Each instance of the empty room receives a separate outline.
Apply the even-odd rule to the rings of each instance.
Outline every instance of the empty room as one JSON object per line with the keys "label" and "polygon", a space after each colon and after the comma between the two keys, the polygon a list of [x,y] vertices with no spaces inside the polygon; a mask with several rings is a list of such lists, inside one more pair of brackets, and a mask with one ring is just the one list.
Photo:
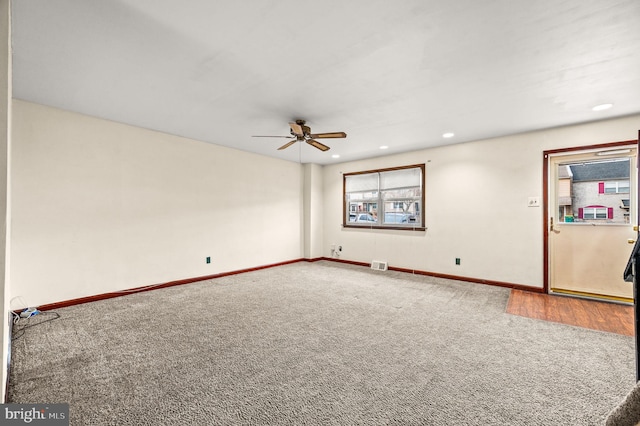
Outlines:
{"label": "empty room", "polygon": [[507,1],[266,1],[0,0],[0,94],[2,235],[0,300],[5,312],[2,338],[2,424],[295,425],[633,425],[640,421],[632,260],[638,238],[638,140],[640,128],[640,2],[628,0]]}

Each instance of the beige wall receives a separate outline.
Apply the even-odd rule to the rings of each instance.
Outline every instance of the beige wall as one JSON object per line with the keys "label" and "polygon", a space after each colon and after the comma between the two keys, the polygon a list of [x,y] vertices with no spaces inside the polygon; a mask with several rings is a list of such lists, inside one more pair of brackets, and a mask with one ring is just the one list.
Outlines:
{"label": "beige wall", "polygon": [[[340,258],[355,261],[387,260],[391,266],[540,287],[543,281],[542,207],[527,207],[529,196],[542,196],[542,151],[549,149],[634,139],[640,126],[640,116],[474,142],[323,167],[287,162],[15,100],[13,106],[13,215],[11,296],[16,304],[38,305],[146,285],[275,263],[305,257],[331,256],[331,243],[344,247]],[[342,229],[342,173],[411,164],[426,163],[426,232]],[[212,256],[212,265],[204,264],[205,256]],[[461,265],[455,266],[455,257],[461,258]]]}
{"label": "beige wall", "polygon": [[[130,288],[298,259],[302,256],[302,168],[297,164],[85,116],[14,99],[13,108],[13,204],[12,265],[11,295],[14,309],[26,305],[33,306]],[[204,263],[208,255],[213,263]]]}
{"label": "beige wall", "polygon": [[[374,260],[386,260],[392,266],[480,279],[499,281],[535,287],[543,287],[543,207],[528,207],[528,196],[542,197],[543,168],[542,155],[544,150],[609,142],[636,139],[640,125],[640,115],[621,119],[560,128],[419,151],[324,167],[324,256],[331,257],[330,244],[343,245],[342,259],[364,262]],[[353,229],[342,229],[342,173],[407,165],[426,162],[426,232]],[[461,265],[455,265],[456,257],[461,258]]]}
{"label": "beige wall", "polygon": [[304,210],[305,214],[304,221],[304,257],[308,259],[318,258],[322,256],[322,217],[323,193],[322,189],[323,177],[323,171],[322,167],[316,164],[304,164]]}

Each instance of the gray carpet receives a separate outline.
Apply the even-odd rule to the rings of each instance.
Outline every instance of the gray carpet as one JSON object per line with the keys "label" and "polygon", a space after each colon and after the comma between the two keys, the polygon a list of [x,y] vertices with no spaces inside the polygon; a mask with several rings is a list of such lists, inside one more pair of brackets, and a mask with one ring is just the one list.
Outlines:
{"label": "gray carpet", "polygon": [[[325,262],[304,262],[198,283],[147,292],[58,310],[62,318],[25,329],[24,335],[13,342],[9,402],[69,402],[72,425],[381,425],[599,425],[635,384],[633,338],[505,314],[508,289]],[[32,324],[47,317],[32,318]]]}
{"label": "gray carpet", "polygon": [[640,421],[640,384],[636,384],[636,385],[625,398],[607,417],[605,425],[608,426],[637,426]]}

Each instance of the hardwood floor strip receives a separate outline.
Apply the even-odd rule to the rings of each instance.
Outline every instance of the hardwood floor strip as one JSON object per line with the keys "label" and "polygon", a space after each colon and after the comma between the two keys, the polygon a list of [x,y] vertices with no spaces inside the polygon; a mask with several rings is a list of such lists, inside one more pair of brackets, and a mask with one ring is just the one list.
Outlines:
{"label": "hardwood floor strip", "polygon": [[602,331],[631,336],[635,336],[634,325],[634,314],[632,306],[570,297],[535,293],[516,289],[512,289],[506,310],[509,314],[565,324]]}

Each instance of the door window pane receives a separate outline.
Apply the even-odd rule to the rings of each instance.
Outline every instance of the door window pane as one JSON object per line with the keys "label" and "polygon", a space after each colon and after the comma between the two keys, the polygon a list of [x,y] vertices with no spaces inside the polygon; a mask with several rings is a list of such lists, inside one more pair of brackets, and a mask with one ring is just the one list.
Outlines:
{"label": "door window pane", "polygon": [[557,199],[558,213],[558,222],[564,222],[629,223],[629,202],[623,202],[629,199],[630,176],[631,166],[630,159],[626,157],[601,160],[584,161],[558,165]]}

